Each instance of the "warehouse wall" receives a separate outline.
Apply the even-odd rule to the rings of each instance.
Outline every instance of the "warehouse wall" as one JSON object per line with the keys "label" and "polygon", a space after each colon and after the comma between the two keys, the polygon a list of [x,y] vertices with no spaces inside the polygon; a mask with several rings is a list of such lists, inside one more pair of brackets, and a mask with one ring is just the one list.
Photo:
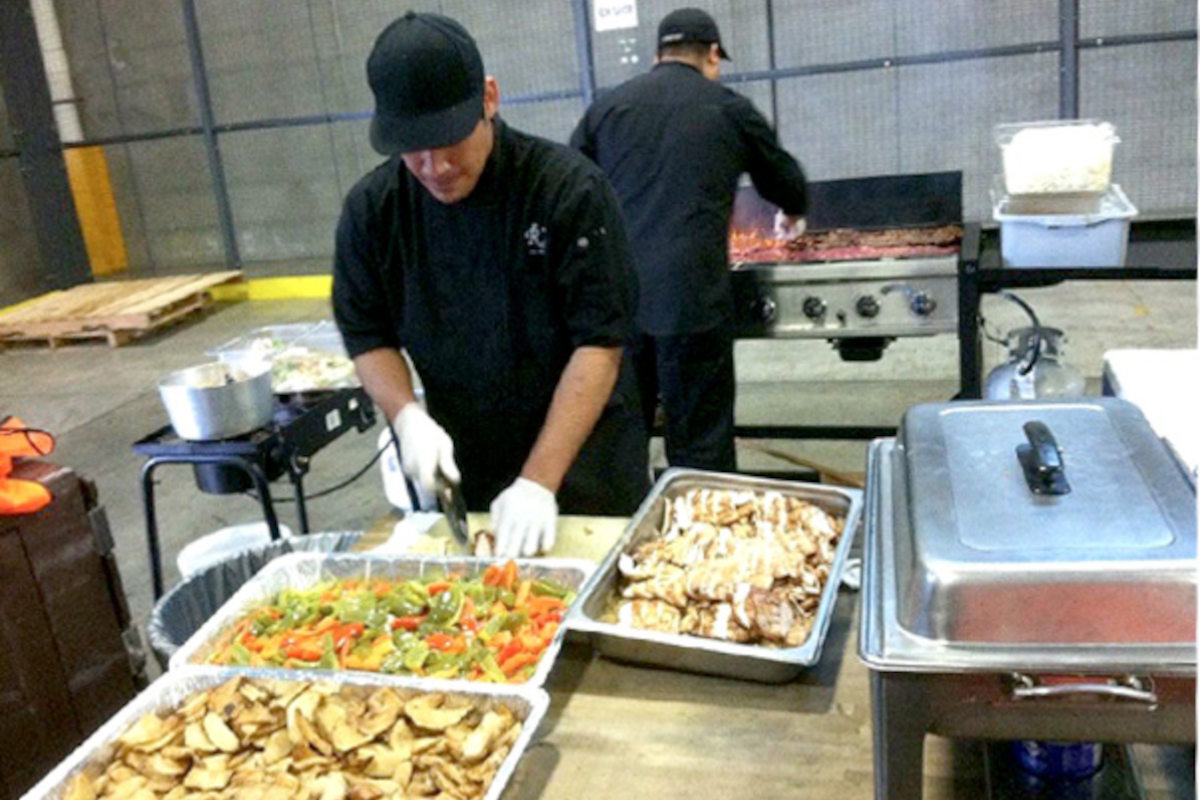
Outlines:
{"label": "warehouse wall", "polygon": [[[17,158],[0,158],[0,308],[36,293],[38,288],[37,250]],[[14,144],[8,121],[3,91],[0,91],[0,151],[13,151]]]}
{"label": "warehouse wall", "polygon": [[[365,119],[320,122],[327,115],[361,115],[372,107],[362,64],[377,33],[406,7],[456,16],[475,35],[505,97],[544,102],[505,103],[502,113],[512,124],[562,142],[583,112],[571,0],[195,0],[217,124],[247,127],[261,120],[312,118],[316,124],[220,133],[219,142],[241,257],[253,270],[326,271],[341,199],[355,180],[380,160],[367,145]],[[990,131],[997,122],[1057,117],[1059,97],[1059,54],[1048,52],[795,75],[777,81],[755,80],[731,84],[774,118],[784,142],[815,179],[952,169],[964,170],[967,218],[989,218],[988,193],[999,159]],[[154,0],[58,0],[86,136],[92,139],[174,131],[179,135],[106,147],[131,263],[136,269],[171,269],[221,263],[224,257],[179,3]],[[772,0],[773,28],[765,0],[687,0],[715,14],[734,60],[726,73],[752,73],[977,50],[1058,40],[1059,0],[939,0]],[[1194,215],[1196,192],[1196,42],[1178,41],[1080,50],[1080,114],[1113,121],[1121,134],[1115,176],[1147,216]],[[1130,3],[1119,0],[1079,0],[1082,38],[1195,30],[1197,9],[1191,0]],[[656,22],[683,0],[639,0],[639,28],[593,34],[595,77],[600,87],[612,86],[651,67]],[[0,265],[21,257],[19,202],[14,202],[13,159],[0,159]]]}

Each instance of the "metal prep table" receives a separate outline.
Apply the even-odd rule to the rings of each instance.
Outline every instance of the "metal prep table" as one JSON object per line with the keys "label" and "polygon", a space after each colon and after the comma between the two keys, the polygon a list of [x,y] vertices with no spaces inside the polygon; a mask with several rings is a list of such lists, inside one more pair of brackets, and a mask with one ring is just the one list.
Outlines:
{"label": "metal prep table", "polygon": [[[551,696],[551,707],[504,800],[611,800],[618,798],[757,800],[798,797],[804,800],[867,800],[873,796],[872,739],[869,669],[857,658],[858,594],[842,588],[819,663],[790,684],[772,685],[623,664],[597,656],[586,643],[568,640],[545,687]],[[929,737],[925,744],[925,799],[983,798],[986,767],[981,743]],[[1147,798],[1192,798],[1191,762],[1185,750],[1146,748],[1139,751],[1140,778]],[[551,555],[600,559],[623,532],[626,519],[565,517],[560,518],[558,543]],[[395,520],[387,520],[365,536],[376,544],[385,541]],[[432,530],[432,548],[450,539],[444,522]],[[472,515],[471,528],[482,526],[485,515]]]}

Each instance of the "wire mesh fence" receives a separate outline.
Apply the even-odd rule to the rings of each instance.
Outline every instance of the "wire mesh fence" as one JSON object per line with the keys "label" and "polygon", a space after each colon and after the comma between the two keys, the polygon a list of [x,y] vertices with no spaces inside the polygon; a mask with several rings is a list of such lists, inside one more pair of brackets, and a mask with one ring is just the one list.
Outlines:
{"label": "wire mesh fence", "polygon": [[[366,142],[372,103],[363,66],[375,36],[407,8],[451,15],[472,32],[502,92],[502,115],[517,128],[565,142],[592,95],[651,68],[657,22],[678,0],[639,0],[636,27],[595,31],[589,0],[415,0],[401,4],[379,0],[59,0],[57,10],[85,141],[103,146],[131,268],[152,270],[214,264],[326,271],[341,199],[358,178],[382,160]],[[1077,115],[1111,120],[1121,134],[1115,176],[1145,216],[1193,216],[1196,196],[1196,6],[1188,0],[1120,4],[1101,0],[1013,0],[1003,3],[909,0],[688,0],[714,14],[733,60],[725,66],[725,81],[752,99],[777,127],[783,142],[815,180],[962,169],[966,218],[990,219],[989,189],[1000,160],[990,132],[996,123]],[[6,200],[22,190],[11,172],[18,150],[0,112],[0,195]],[[11,213],[0,219],[0,241],[20,237]]]}

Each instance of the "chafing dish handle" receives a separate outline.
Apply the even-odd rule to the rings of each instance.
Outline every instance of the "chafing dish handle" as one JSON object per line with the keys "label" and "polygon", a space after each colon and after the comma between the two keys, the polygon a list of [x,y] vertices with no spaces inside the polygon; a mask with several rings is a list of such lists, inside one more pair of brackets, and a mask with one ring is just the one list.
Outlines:
{"label": "chafing dish handle", "polygon": [[1065,475],[1065,465],[1055,438],[1046,424],[1037,420],[1024,423],[1023,429],[1029,443],[1019,445],[1016,449],[1018,459],[1023,469],[1028,486],[1034,494],[1045,495],[1063,495],[1072,491]]}
{"label": "chafing dish handle", "polygon": [[1075,683],[1048,685],[1031,685],[1032,681],[1027,685],[1017,685],[1012,688],[1012,697],[1015,701],[1040,699],[1076,695],[1090,695],[1137,702],[1153,707],[1158,706],[1158,698],[1155,690],[1143,688],[1144,683],[1135,679],[1126,684],[1102,683]]}

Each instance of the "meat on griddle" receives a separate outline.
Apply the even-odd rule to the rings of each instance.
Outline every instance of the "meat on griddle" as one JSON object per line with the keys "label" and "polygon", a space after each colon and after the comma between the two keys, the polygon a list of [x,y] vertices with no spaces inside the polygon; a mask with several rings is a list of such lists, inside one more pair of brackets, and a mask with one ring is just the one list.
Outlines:
{"label": "meat on griddle", "polygon": [[936,227],[865,230],[842,228],[807,233],[790,240],[768,237],[755,232],[734,231],[730,238],[730,259],[734,262],[786,262],[863,260],[952,254],[957,252],[962,233],[961,227],[956,224]]}

